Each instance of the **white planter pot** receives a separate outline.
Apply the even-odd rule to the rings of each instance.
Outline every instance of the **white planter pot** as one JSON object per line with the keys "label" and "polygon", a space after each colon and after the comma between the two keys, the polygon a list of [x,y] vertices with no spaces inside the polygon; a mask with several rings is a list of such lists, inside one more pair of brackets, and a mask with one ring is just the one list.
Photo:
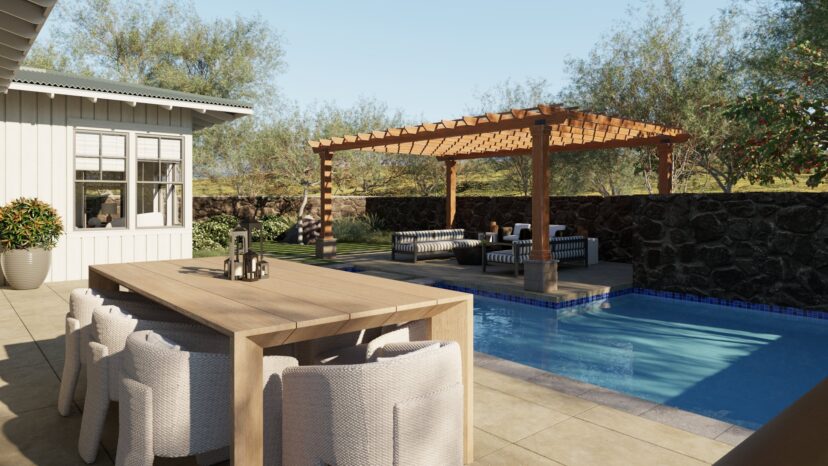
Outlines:
{"label": "white planter pot", "polygon": [[0,266],[7,282],[12,288],[20,290],[35,289],[42,285],[50,269],[51,257],[51,251],[40,248],[30,248],[32,249],[14,250],[8,250],[0,254]]}

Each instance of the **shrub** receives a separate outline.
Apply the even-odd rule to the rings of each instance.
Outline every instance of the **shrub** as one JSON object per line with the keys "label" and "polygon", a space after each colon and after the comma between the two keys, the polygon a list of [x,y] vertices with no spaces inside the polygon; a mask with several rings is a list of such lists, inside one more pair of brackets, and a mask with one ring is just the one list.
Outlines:
{"label": "shrub", "polygon": [[390,240],[390,233],[382,229],[383,224],[379,217],[372,215],[361,215],[359,216],[336,218],[333,223],[334,237],[341,242],[366,243],[388,243]]}
{"label": "shrub", "polygon": [[[262,226],[262,232],[265,241],[276,241],[279,235],[280,235],[292,227],[296,223],[288,217],[286,217],[275,215],[266,215],[260,219]],[[253,235],[253,241],[260,241],[258,230]]]}
{"label": "shrub", "polygon": [[49,250],[55,247],[60,236],[63,232],[63,225],[62,220],[55,209],[48,204],[35,198],[21,198],[12,201],[0,209],[0,249],[5,250],[40,248]]}
{"label": "shrub", "polygon": [[[228,248],[229,232],[239,224],[239,220],[232,215],[222,214],[193,224],[193,249],[197,251],[224,249]],[[286,217],[274,215],[268,215],[261,218],[263,236],[265,241],[275,241],[278,236],[293,226],[294,222]],[[255,230],[253,236],[253,241],[259,241],[259,230]]]}
{"label": "shrub", "polygon": [[234,216],[225,214],[221,214],[193,224],[193,250],[199,250],[228,248],[229,232],[239,224],[238,219]]}

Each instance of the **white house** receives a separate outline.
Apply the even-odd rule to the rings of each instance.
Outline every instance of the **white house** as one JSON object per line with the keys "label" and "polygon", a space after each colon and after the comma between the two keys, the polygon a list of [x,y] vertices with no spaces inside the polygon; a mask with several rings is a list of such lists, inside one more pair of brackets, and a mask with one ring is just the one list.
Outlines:
{"label": "white house", "polygon": [[86,278],[89,264],[95,264],[190,258],[192,254],[192,135],[194,131],[253,113],[251,106],[240,102],[150,87],[27,68],[14,69],[6,94],[0,96],[0,205],[21,196],[36,197],[53,205],[63,217],[65,232],[53,254],[51,270],[47,282]]}

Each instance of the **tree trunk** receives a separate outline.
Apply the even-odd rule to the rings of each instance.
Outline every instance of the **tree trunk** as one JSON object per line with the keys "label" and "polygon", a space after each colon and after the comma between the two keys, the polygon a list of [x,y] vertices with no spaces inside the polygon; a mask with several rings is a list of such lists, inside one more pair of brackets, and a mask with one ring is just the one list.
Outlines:
{"label": "tree trunk", "polygon": [[304,244],[302,220],[304,213],[308,200],[308,185],[303,183],[303,192],[302,201],[299,208],[298,212],[298,216],[297,220],[296,225],[298,232],[298,244]]}

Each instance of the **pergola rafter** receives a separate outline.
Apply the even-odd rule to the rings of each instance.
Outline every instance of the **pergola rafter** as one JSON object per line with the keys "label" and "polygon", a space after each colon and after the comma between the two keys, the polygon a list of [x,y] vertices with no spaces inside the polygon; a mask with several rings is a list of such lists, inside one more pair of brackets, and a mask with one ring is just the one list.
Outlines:
{"label": "pergola rafter", "polygon": [[663,142],[678,143],[686,141],[689,136],[680,129],[657,124],[587,112],[555,105],[540,105],[536,108],[514,109],[507,112],[492,113],[412,126],[407,126],[309,142],[314,152],[356,150],[372,152],[432,156],[438,157],[443,160],[468,158],[467,154],[474,154],[478,157],[500,157],[505,152],[511,152],[523,149],[527,156],[531,150],[531,136],[528,129],[540,120],[551,129],[550,150],[571,145],[627,141],[628,146],[622,144],[615,147],[631,147],[645,145],[656,145]]}
{"label": "pergola rafter", "polygon": [[546,292],[551,258],[548,242],[549,205],[548,188],[550,154],[560,152],[656,146],[659,159],[659,194],[669,194],[672,187],[672,145],[689,140],[690,135],[680,129],[659,124],[589,112],[556,104],[543,104],[536,107],[472,116],[343,136],[309,142],[313,152],[318,153],[323,163],[322,222],[323,237],[317,244],[317,256],[332,257],[336,250],[331,225],[331,158],[336,151],[360,151],[433,157],[446,163],[446,228],[453,226],[456,203],[456,160],[521,156],[531,156],[533,160],[532,223],[533,246],[530,257],[534,270],[547,278],[540,280],[530,279],[529,267],[526,274],[526,288]]}

